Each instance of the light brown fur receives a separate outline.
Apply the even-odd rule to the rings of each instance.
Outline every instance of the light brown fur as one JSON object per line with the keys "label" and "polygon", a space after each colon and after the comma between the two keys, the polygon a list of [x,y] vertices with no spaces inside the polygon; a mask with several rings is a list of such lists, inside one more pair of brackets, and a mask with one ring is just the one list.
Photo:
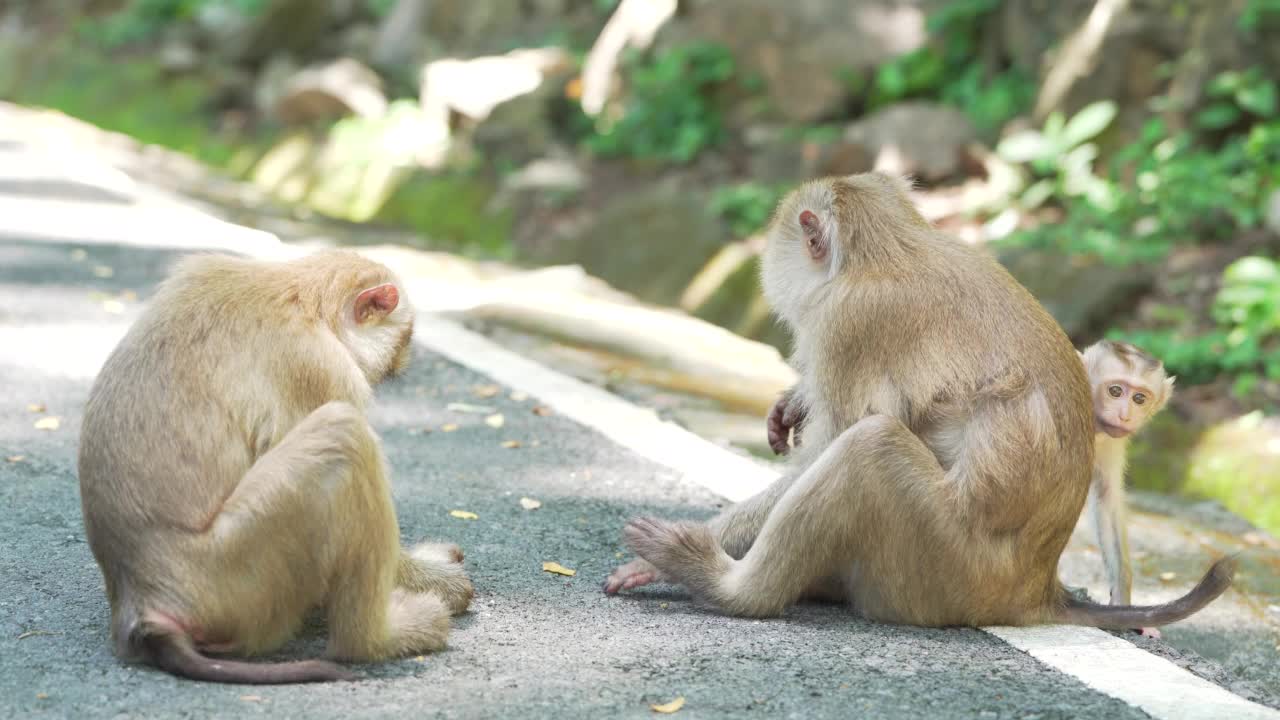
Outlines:
{"label": "light brown fur", "polygon": [[374,385],[408,362],[413,313],[396,278],[384,267],[351,253],[331,251],[280,264],[218,256],[194,256],[181,262],[107,361],[91,390],[84,418],[78,466],[87,539],[105,578],[115,650],[124,660],[150,662],[178,675],[223,682],[297,682],[350,677],[341,667],[322,661],[267,664],[211,660],[202,651],[254,655],[276,649],[296,633],[309,610],[324,609],[329,631],[328,655],[334,659],[368,661],[441,649],[446,644],[450,613],[465,610],[472,593],[456,546],[424,545],[412,551],[402,550],[381,444],[363,414]]}
{"label": "light brown fur", "polygon": [[1109,608],[1071,599],[1056,577],[1057,564],[1085,501],[1095,454],[1088,379],[1065,334],[1032,296],[987,254],[935,231],[914,209],[903,182],[875,173],[809,182],[782,201],[771,227],[761,270],[766,296],[795,337],[793,362],[801,377],[777,412],[804,426],[804,444],[793,453],[793,470],[768,489],[702,525],[641,518],[626,526],[624,537],[641,558],[617,569],[605,583],[608,593],[662,579],[680,583],[732,615],[773,616],[803,597],[839,595],[866,617],[887,622],[932,626],[1065,622],[1127,628],[1134,613],[1163,623],[1182,618],[1218,595],[1230,580],[1229,568],[1221,566],[1193,596],[1160,608]]}

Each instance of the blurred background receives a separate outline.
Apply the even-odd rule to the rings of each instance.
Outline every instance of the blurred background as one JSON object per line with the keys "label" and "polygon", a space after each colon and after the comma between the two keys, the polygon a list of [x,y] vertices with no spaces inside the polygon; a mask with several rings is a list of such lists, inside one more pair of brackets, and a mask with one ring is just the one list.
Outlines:
{"label": "blurred background", "polygon": [[165,184],[207,203],[235,222],[281,234],[377,247],[396,268],[436,278],[440,305],[515,347],[661,409],[699,433],[762,454],[764,412],[791,377],[781,358],[788,340],[769,316],[756,281],[759,234],[781,194],[808,177],[882,169],[914,175],[926,217],[963,240],[986,246],[1049,308],[1080,347],[1105,336],[1132,341],[1160,357],[1179,379],[1173,405],[1138,441],[1130,476],[1137,487],[1169,495],[1217,501],[1261,527],[1280,533],[1280,228],[1280,0],[509,0],[10,0],[0,3],[0,99],[29,108],[48,108],[111,132],[99,144],[163,175]]}

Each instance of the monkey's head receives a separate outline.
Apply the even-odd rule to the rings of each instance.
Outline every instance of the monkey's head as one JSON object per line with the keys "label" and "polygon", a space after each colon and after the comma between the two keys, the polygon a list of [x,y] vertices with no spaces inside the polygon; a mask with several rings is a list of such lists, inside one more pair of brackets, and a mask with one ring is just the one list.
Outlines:
{"label": "monkey's head", "polygon": [[409,362],[414,317],[413,310],[400,280],[385,266],[351,252],[334,251],[312,255],[304,261],[324,268],[321,273],[330,288],[332,328],[368,381],[374,384],[403,370]]}
{"label": "monkey's head", "polygon": [[1176,377],[1166,375],[1164,367],[1158,359],[1133,345],[1126,343],[1103,340],[1089,347],[1081,354],[1091,385],[1097,430],[1115,438],[1124,438],[1136,432],[1167,403],[1172,394]]}
{"label": "monkey's head", "polygon": [[893,252],[892,245],[911,235],[911,231],[930,227],[915,208],[909,194],[910,181],[876,172],[811,181],[800,186],[780,202],[769,228],[761,266],[761,277],[765,296],[776,313],[793,328],[803,327],[813,310],[820,306],[835,282],[848,273],[868,270],[871,264],[884,262]]}

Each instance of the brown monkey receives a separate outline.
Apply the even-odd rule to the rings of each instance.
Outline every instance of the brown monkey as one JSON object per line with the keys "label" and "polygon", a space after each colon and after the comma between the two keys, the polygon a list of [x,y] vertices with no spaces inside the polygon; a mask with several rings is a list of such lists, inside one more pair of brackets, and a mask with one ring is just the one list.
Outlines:
{"label": "brown monkey", "polygon": [[799,382],[783,402],[804,424],[804,444],[794,452],[794,471],[705,525],[638,518],[625,527],[624,537],[641,558],[617,569],[606,582],[607,593],[662,578],[677,582],[733,615],[774,616],[805,595],[841,596],[864,616],[881,621],[925,626],[1066,623],[1122,628],[1165,624],[1187,617],[1224,591],[1233,576],[1232,560],[1220,560],[1193,591],[1176,601],[1155,607],[1111,607],[1073,598],[1056,578],[1057,563],[1084,505],[1095,451],[1088,379],[1067,337],[1042,307],[988,254],[936,232],[916,211],[903,182],[872,173],[810,182],[783,199],[769,231],[761,272],[766,296],[793,333]]}
{"label": "brown monkey", "polygon": [[203,652],[257,654],[277,648],[296,632],[309,609],[326,611],[329,657],[363,662],[443,648],[451,613],[465,610],[473,593],[456,545],[423,545],[410,552],[402,550],[380,442],[363,415],[373,384],[402,368],[408,360],[413,317],[397,279],[384,267],[351,253],[332,251],[278,264],[208,254],[184,259],[104,365],[88,395],[78,463],[87,540],[105,578],[115,652],[124,660],[148,662],[176,675],[217,682],[272,683],[336,680],[352,677],[338,665],[320,660],[266,664],[210,659]]}
{"label": "brown monkey", "polygon": [[[1110,603],[1127,606],[1131,601],[1132,580],[1125,517],[1126,504],[1124,482],[1129,437],[1138,431],[1165,406],[1172,394],[1176,377],[1167,376],[1162,363],[1156,358],[1131,344],[1104,340],[1087,347],[1081,356],[1090,380],[1096,428],[1096,452],[1087,506],[1094,525],[1109,580]],[[1159,632],[1153,628],[1141,628],[1143,635],[1159,637]]]}

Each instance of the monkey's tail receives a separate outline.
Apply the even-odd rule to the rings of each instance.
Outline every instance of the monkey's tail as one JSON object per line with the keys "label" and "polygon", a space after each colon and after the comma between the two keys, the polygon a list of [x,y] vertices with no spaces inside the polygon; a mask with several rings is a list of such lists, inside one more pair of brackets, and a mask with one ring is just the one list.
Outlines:
{"label": "monkey's tail", "polygon": [[1105,605],[1078,599],[1063,591],[1064,601],[1053,621],[1062,623],[1120,630],[1162,626],[1185,619],[1202,609],[1218,597],[1230,587],[1237,566],[1234,555],[1217,560],[1194,588],[1183,596],[1164,604],[1149,606],[1127,606]]}
{"label": "monkey's tail", "polygon": [[282,684],[355,680],[355,675],[338,665],[327,661],[313,660],[273,663],[255,663],[214,659],[200,654],[187,634],[152,627],[138,638],[139,645],[153,663],[161,669],[175,675],[199,681],[244,684]]}

